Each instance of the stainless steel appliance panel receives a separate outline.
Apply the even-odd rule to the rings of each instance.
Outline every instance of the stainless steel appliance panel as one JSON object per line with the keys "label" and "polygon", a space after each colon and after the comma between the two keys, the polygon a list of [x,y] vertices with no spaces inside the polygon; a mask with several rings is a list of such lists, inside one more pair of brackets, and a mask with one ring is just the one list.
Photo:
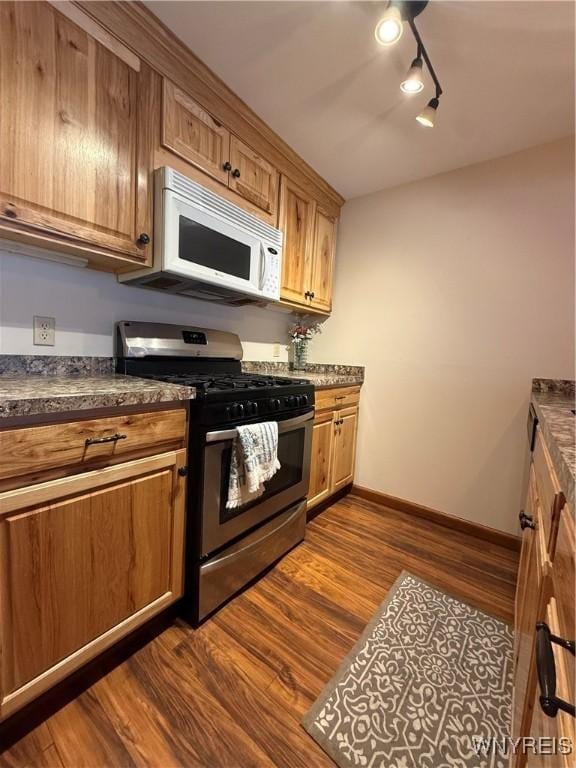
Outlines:
{"label": "stainless steel appliance panel", "polygon": [[[207,555],[281,510],[306,497],[309,484],[313,419],[313,411],[293,418],[278,422],[279,438],[278,454],[282,467],[267,485],[269,489],[262,497],[243,508],[231,511],[225,509],[227,491],[226,458],[230,454],[232,443],[236,436],[236,429],[207,432],[204,453],[204,484],[201,511],[202,516],[201,555]],[[288,441],[295,443],[288,446]]]}
{"label": "stainless steel appliance panel", "polygon": [[204,618],[275,561],[304,539],[306,524],[306,503],[303,501],[291,507],[200,566],[199,587],[199,621]]}

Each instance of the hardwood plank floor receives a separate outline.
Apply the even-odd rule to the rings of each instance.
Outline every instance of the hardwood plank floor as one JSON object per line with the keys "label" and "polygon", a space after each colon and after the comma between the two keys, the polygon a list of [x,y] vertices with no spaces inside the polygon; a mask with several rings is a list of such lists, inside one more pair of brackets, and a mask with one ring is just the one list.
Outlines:
{"label": "hardwood plank floor", "polygon": [[349,495],[318,516],[308,527],[307,538],[263,578],[196,631],[179,620],[0,755],[0,766],[62,768],[123,768],[127,766],[206,768],[258,767],[305,768],[334,765],[302,728],[299,722],[363,630],[401,571],[407,570],[458,597],[511,623],[518,553]]}

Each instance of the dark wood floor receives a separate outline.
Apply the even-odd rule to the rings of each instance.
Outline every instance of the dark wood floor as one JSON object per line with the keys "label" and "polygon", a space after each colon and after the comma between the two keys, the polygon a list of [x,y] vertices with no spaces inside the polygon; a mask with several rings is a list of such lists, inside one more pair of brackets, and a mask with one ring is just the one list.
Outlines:
{"label": "dark wood floor", "polygon": [[300,720],[357,639],[403,568],[510,623],[512,619],[517,554],[498,546],[349,496],[319,515],[308,527],[307,539],[255,585],[238,597],[197,631],[178,621],[11,747],[0,758],[0,766],[100,767],[149,766],[168,768],[175,766],[216,768],[251,767],[307,768],[334,765],[300,726]]}

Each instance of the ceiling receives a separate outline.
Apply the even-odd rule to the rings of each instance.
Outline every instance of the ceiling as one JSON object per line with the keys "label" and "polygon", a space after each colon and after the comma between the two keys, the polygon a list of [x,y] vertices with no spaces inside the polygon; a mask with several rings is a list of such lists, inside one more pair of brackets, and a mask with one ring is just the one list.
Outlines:
{"label": "ceiling", "polygon": [[385,3],[345,2],[279,2],[275,1],[193,2],[154,0],[145,4],[285,140],[347,199],[523,149],[568,135],[574,130],[574,3],[552,0],[476,0],[449,2],[433,0],[416,21],[444,90],[435,129],[424,128],[413,119],[434,94],[431,80],[420,95],[407,96],[399,90],[399,82],[415,54],[415,43],[408,27],[398,44],[387,49],[377,45],[372,31]]}

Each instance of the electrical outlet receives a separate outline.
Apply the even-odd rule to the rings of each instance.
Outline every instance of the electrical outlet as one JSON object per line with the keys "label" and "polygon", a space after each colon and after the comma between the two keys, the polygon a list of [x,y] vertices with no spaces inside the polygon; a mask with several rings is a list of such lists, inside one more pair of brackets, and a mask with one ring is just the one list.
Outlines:
{"label": "electrical outlet", "polygon": [[34,316],[33,319],[33,344],[40,346],[55,346],[55,318],[48,317]]}
{"label": "electrical outlet", "polygon": [[280,357],[280,344],[276,342],[273,346],[273,350],[272,355],[275,359]]}

